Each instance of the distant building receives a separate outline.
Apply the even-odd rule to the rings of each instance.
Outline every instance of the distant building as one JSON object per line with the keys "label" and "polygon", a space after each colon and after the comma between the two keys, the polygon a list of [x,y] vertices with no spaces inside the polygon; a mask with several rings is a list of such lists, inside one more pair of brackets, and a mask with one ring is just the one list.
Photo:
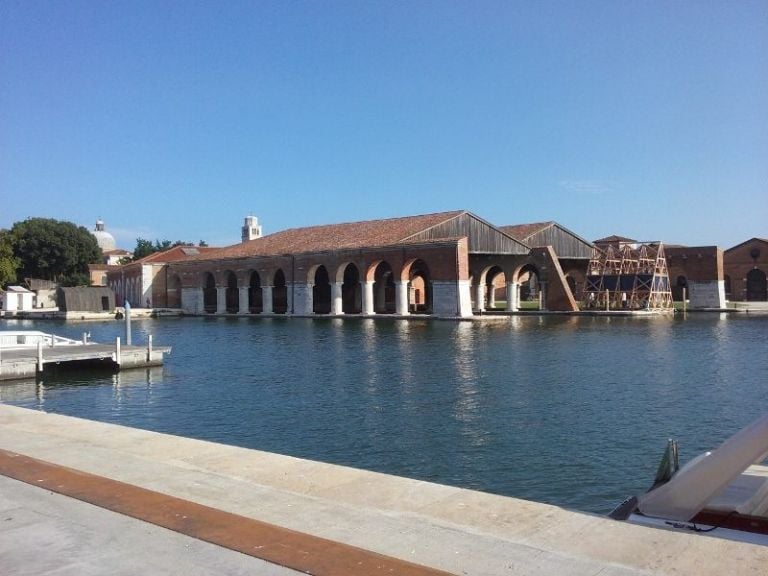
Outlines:
{"label": "distant building", "polygon": [[[553,222],[539,226],[538,235],[525,243],[466,210],[431,214],[290,229],[263,236],[254,216],[245,219],[241,243],[224,248],[179,247],[108,272],[108,283],[120,298],[128,299],[133,306],[176,307],[193,314],[257,314],[318,315],[431,314],[436,316],[463,317],[502,306],[507,310],[518,310],[522,282],[534,277],[542,309],[573,311],[579,309],[563,268],[578,270],[583,277],[593,246]],[[496,304],[496,287],[503,287],[504,304]],[[562,259],[553,244],[557,244],[568,253]]]}
{"label": "distant building", "polygon": [[34,292],[31,291],[21,286],[8,286],[5,292],[1,291],[0,298],[2,301],[2,310],[6,312],[12,312],[29,311],[34,309]]}
{"label": "distant building", "polygon": [[768,283],[766,277],[768,270],[768,239],[758,238],[752,238],[725,251],[724,256],[725,280],[725,290],[730,300],[739,301],[763,302],[768,301]]}
{"label": "distant building", "polygon": [[101,219],[96,221],[95,229],[92,233],[96,238],[97,242],[103,253],[116,249],[116,243],[114,237],[110,233],[106,231],[105,224]]}
{"label": "distant building", "polygon": [[118,267],[123,262],[132,258],[133,254],[126,250],[117,248],[115,239],[106,229],[104,222],[100,219],[96,221],[95,229],[92,233],[95,237],[99,246],[102,251],[102,262],[98,264],[93,264],[89,265],[90,284],[93,286],[107,286],[107,272],[111,269]]}

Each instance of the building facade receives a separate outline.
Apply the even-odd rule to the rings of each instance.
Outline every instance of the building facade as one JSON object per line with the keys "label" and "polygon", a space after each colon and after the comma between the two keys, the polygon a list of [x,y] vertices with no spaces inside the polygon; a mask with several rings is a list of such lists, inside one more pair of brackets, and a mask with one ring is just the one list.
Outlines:
{"label": "building facade", "polygon": [[[521,279],[535,272],[543,309],[576,311],[577,305],[556,250],[551,246],[531,247],[468,211],[457,211],[408,217],[291,229],[250,239],[226,248],[194,249],[196,253],[166,251],[108,273],[108,283],[116,292],[119,305],[125,298],[134,303],[180,308],[191,314],[263,314],[322,315],[429,314],[442,317],[467,317],[495,306],[495,288],[503,277],[506,310],[516,310],[519,304]],[[572,267],[580,258],[563,258]]]}

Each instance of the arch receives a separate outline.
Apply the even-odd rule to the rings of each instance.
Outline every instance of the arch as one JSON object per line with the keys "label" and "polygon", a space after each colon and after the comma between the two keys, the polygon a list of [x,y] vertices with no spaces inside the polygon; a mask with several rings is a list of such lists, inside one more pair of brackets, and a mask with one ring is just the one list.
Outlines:
{"label": "arch", "polygon": [[754,268],[746,274],[746,301],[764,301],[768,300],[768,284],[765,272],[758,268]]}
{"label": "arch", "polygon": [[371,265],[366,272],[366,280],[373,283],[373,305],[374,313],[379,314],[392,314],[396,312],[395,291],[395,283],[393,270],[390,264],[385,260],[379,260]]}
{"label": "arch", "polygon": [[310,270],[313,271],[310,281],[313,285],[313,312],[316,314],[330,314],[331,310],[331,287],[330,280],[327,269],[324,265],[316,265]]}
{"label": "arch", "polygon": [[412,259],[405,263],[401,273],[401,281],[407,281],[409,285],[408,303],[411,312],[420,313],[431,313],[432,309],[432,283],[429,269],[425,261],[421,259]]}
{"label": "arch", "polygon": [[231,271],[226,272],[225,308],[227,313],[237,313],[239,310],[239,297],[238,282],[236,274]]}
{"label": "arch", "polygon": [[280,268],[274,274],[272,291],[273,301],[273,312],[276,314],[286,314],[288,310],[288,299],[287,286],[284,272]]}
{"label": "arch", "polygon": [[684,293],[686,293],[686,298],[688,297],[687,292],[687,287],[688,285],[686,276],[682,275],[678,275],[676,279],[675,284],[672,289],[673,300],[678,301],[682,301],[684,297]]}
{"label": "arch", "polygon": [[337,272],[337,282],[340,276],[343,283],[341,289],[342,299],[342,310],[344,314],[360,314],[362,311],[362,296],[360,280],[360,273],[358,267],[353,263],[349,263]]}
{"label": "arch", "polygon": [[486,307],[489,309],[498,308],[500,300],[506,302],[506,275],[502,268],[498,265],[494,265],[485,272],[486,297],[485,295]]}
{"label": "arch", "polygon": [[258,314],[263,312],[263,301],[260,275],[256,270],[250,273],[248,289],[248,305],[249,313],[254,314]]}
{"label": "arch", "polygon": [[206,272],[203,276],[203,309],[205,313],[212,314],[216,312],[217,308],[217,292],[215,279],[212,273]]}
{"label": "arch", "polygon": [[166,290],[167,291],[166,302],[166,306],[170,308],[181,308],[181,280],[178,274],[171,274],[168,279]]}
{"label": "arch", "polygon": [[[536,308],[538,302],[538,308],[542,308],[540,300],[541,294],[541,274],[537,266],[530,262],[519,267],[513,275],[517,280],[520,286],[520,298],[521,308]],[[522,302],[529,302],[527,306],[523,305]]]}

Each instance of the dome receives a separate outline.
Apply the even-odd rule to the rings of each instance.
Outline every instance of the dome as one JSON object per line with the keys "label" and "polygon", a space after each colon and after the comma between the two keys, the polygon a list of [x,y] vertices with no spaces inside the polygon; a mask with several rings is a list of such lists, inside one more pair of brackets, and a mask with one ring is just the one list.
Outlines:
{"label": "dome", "polygon": [[93,233],[102,252],[104,252],[116,249],[116,242],[113,236],[105,230],[105,225],[103,221],[97,220],[95,229]]}

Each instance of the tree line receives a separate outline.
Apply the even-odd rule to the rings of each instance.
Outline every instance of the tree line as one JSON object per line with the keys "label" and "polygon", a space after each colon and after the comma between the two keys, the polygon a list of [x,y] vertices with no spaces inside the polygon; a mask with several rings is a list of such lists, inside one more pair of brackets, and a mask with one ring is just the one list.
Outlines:
{"label": "tree line", "polygon": [[[70,222],[46,218],[29,218],[23,221],[17,222],[8,230],[0,230],[0,287],[5,287],[10,284],[21,283],[28,278],[32,278],[53,281],[62,286],[86,286],[90,284],[89,264],[103,263],[103,254],[94,235],[86,228]],[[173,242],[166,240],[153,242],[139,237],[132,258],[123,260],[122,263],[138,260],[150,254],[181,245],[190,246],[195,244],[179,241]],[[204,241],[200,241],[199,246],[208,246]]]}

